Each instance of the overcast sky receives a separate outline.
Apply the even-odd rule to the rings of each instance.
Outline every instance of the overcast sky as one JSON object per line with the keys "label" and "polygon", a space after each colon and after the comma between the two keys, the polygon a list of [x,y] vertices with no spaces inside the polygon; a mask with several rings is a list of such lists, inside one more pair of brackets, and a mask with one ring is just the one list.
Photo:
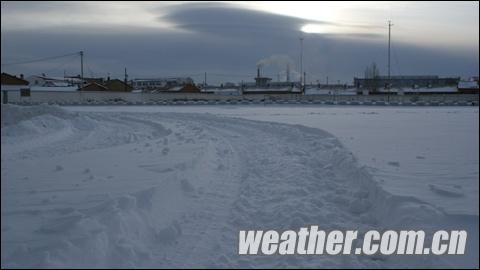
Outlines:
{"label": "overcast sky", "polygon": [[123,77],[124,67],[128,69],[129,79],[150,77],[191,76],[197,82],[202,82],[206,71],[208,83],[251,81],[256,74],[256,66],[261,63],[264,75],[284,81],[287,62],[294,77],[300,69],[300,37],[303,37],[303,65],[307,75],[307,82],[325,82],[327,75],[330,82],[352,82],[354,76],[362,77],[366,66],[376,61],[382,75],[387,73],[387,60],[388,20],[392,20],[392,75],[479,76],[479,2],[281,2],[172,2],[15,2],[1,1],[1,52],[2,72],[28,75],[45,73],[54,76],[80,74],[80,58],[75,56],[21,65],[9,65],[13,63],[72,53],[83,50],[85,54],[85,76]]}

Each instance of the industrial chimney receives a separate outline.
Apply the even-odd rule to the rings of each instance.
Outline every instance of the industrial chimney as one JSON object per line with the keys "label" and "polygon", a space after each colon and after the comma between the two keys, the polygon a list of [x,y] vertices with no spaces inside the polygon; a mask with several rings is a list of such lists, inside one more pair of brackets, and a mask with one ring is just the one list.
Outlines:
{"label": "industrial chimney", "polygon": [[257,78],[260,78],[260,67],[257,67]]}

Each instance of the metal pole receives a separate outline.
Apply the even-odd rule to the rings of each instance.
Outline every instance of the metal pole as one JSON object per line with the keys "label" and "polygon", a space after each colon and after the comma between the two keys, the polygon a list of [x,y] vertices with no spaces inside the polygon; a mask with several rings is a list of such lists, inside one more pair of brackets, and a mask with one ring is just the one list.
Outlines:
{"label": "metal pole", "polygon": [[287,64],[287,68],[286,81],[289,82],[290,80],[290,68],[288,62]]}
{"label": "metal pole", "polygon": [[81,63],[81,87],[83,87],[83,80],[84,76],[83,65],[83,55],[84,55],[83,51],[80,51]]}
{"label": "metal pole", "polygon": [[388,28],[389,26],[388,31],[388,78],[390,81],[390,74],[391,76],[390,69],[390,57],[391,41],[391,27],[392,25],[390,21],[388,21]]}
{"label": "metal pole", "polygon": [[301,52],[300,57],[300,74],[301,76],[300,81],[301,87],[303,84],[303,37],[300,37]]}
{"label": "metal pole", "polygon": [[304,72],[303,75],[304,82],[304,86],[302,92],[304,93],[305,92],[306,82],[306,72]]}
{"label": "metal pole", "polygon": [[388,90],[387,100],[389,103],[390,98],[391,74],[391,63],[390,59],[391,45],[391,27],[393,24],[392,25],[390,19],[388,22],[388,86],[387,84]]}
{"label": "metal pole", "polygon": [[125,66],[124,81],[124,91],[127,91],[127,69]]}

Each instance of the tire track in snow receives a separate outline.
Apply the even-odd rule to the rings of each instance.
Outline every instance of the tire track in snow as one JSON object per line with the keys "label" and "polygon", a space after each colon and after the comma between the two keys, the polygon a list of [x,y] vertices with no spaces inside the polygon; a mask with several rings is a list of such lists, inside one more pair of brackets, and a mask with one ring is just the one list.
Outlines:
{"label": "tire track in snow", "polygon": [[209,258],[216,247],[219,247],[220,238],[218,232],[225,230],[225,225],[230,213],[230,206],[235,198],[239,188],[237,180],[239,174],[238,165],[239,160],[236,156],[234,148],[230,141],[219,135],[217,131],[209,127],[205,128],[202,122],[194,122],[183,118],[179,119],[175,118],[177,125],[185,126],[191,129],[205,129],[210,139],[210,144],[203,158],[205,162],[201,162],[197,165],[202,168],[210,167],[212,172],[208,173],[211,179],[204,179],[205,183],[196,188],[191,199],[188,213],[185,214],[185,218],[181,220],[181,229],[182,233],[174,245],[167,247],[167,250],[163,245],[160,252],[163,252],[162,261],[155,261],[148,265],[154,267],[162,266],[187,268],[205,264],[205,259]]}
{"label": "tire track in snow", "polygon": [[[395,258],[376,256],[250,256],[237,256],[238,231],[248,229],[276,229],[281,231],[289,229],[297,230],[301,227],[316,224],[327,230],[344,230],[355,229],[361,232],[372,229],[381,229],[384,216],[378,212],[378,199],[388,202],[388,195],[383,194],[365,169],[358,166],[354,157],[334,136],[321,130],[299,126],[210,116],[173,114],[176,119],[188,126],[193,123],[202,125],[213,134],[221,138],[218,142],[227,141],[233,147],[240,169],[233,181],[238,183],[239,190],[234,195],[234,200],[214,200],[210,198],[203,201],[205,205],[216,204],[218,208],[229,212],[229,216],[219,215],[212,219],[194,220],[187,221],[204,236],[195,239],[216,239],[209,242],[205,241],[199,242],[203,248],[190,249],[188,239],[184,239],[186,246],[173,246],[177,256],[169,261],[168,266],[179,267],[208,267],[212,268],[233,267],[349,267],[367,267],[380,268],[390,265],[408,265],[409,261],[413,261],[413,265],[435,265],[439,258],[407,258],[402,261]],[[202,230],[223,219],[225,224],[221,230]],[[435,216],[436,210],[419,205]],[[405,200],[407,206],[412,202]],[[393,204],[394,208],[403,206]]]}
{"label": "tire track in snow", "polygon": [[[182,243],[171,247],[177,256],[169,258],[169,266],[178,267],[249,267],[288,266],[293,264],[290,257],[276,258],[250,259],[236,256],[238,229],[294,229],[311,224],[320,224],[329,229],[348,229],[372,226],[367,217],[362,219],[361,214],[369,210],[367,204],[353,215],[352,202],[366,195],[359,187],[350,186],[341,170],[355,166],[353,157],[345,151],[334,137],[322,131],[300,127],[254,121],[206,116],[179,115],[174,118],[186,125],[199,124],[220,138],[217,142],[227,144],[233,149],[234,159],[240,168],[237,174],[229,176],[239,189],[236,193],[231,185],[227,191],[232,198],[216,197],[216,193],[225,191],[221,181],[214,182],[211,193],[204,194],[200,200],[201,209],[194,210],[212,218],[187,220],[181,226],[195,231],[201,236],[192,241],[186,237]],[[331,259],[331,266],[345,265],[345,259]],[[217,209],[217,215],[212,215],[210,208]],[[223,227],[216,224],[223,221]]]}

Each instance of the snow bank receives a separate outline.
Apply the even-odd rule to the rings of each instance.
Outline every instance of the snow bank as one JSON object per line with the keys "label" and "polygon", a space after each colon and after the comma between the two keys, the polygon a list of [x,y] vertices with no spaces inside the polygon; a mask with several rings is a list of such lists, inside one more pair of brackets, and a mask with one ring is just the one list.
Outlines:
{"label": "snow bank", "polygon": [[66,119],[76,114],[72,112],[63,109],[59,106],[53,106],[44,104],[35,106],[20,106],[8,104],[1,104],[2,120],[2,127],[17,124],[22,121],[31,119],[38,116],[47,115],[51,115],[57,117]]}
{"label": "snow bank", "polygon": [[[158,213],[161,196],[166,195],[156,188],[150,188],[135,193],[122,195],[115,198],[106,198],[105,202],[93,207],[82,209],[67,208],[62,210],[61,216],[45,213],[49,217],[44,219],[33,232],[36,236],[36,243],[19,245],[11,252],[6,260],[2,257],[2,264],[10,268],[22,267],[77,268],[114,268],[135,267],[151,259],[153,253],[146,247],[157,242],[172,243],[181,232],[177,223],[165,223],[162,219],[162,212]],[[174,192],[175,188],[168,191]]]}
{"label": "snow bank", "polygon": [[[72,126],[73,134],[43,145],[40,149],[22,149],[16,144],[8,146],[3,139],[16,137],[2,133],[2,265],[6,267],[116,267],[201,267],[210,268],[231,267],[284,267],[367,267],[371,268],[420,267],[478,267],[478,220],[463,216],[451,217],[440,208],[409,196],[392,195],[377,182],[366,168],[359,165],[353,154],[332,134],[323,130],[299,125],[257,121],[206,114],[167,113],[83,112],[71,118],[63,119]],[[469,232],[468,255],[455,257],[449,256],[372,257],[366,256],[237,256],[238,231],[248,229],[296,229],[316,223],[325,230],[357,229],[361,231],[372,229],[422,229],[429,233],[438,228],[466,228]],[[48,122],[55,117],[53,112],[34,117]],[[84,122],[92,123],[93,128],[81,131],[75,127]],[[24,120],[6,127],[11,128],[30,120]],[[433,188],[445,192],[445,186]]]}

